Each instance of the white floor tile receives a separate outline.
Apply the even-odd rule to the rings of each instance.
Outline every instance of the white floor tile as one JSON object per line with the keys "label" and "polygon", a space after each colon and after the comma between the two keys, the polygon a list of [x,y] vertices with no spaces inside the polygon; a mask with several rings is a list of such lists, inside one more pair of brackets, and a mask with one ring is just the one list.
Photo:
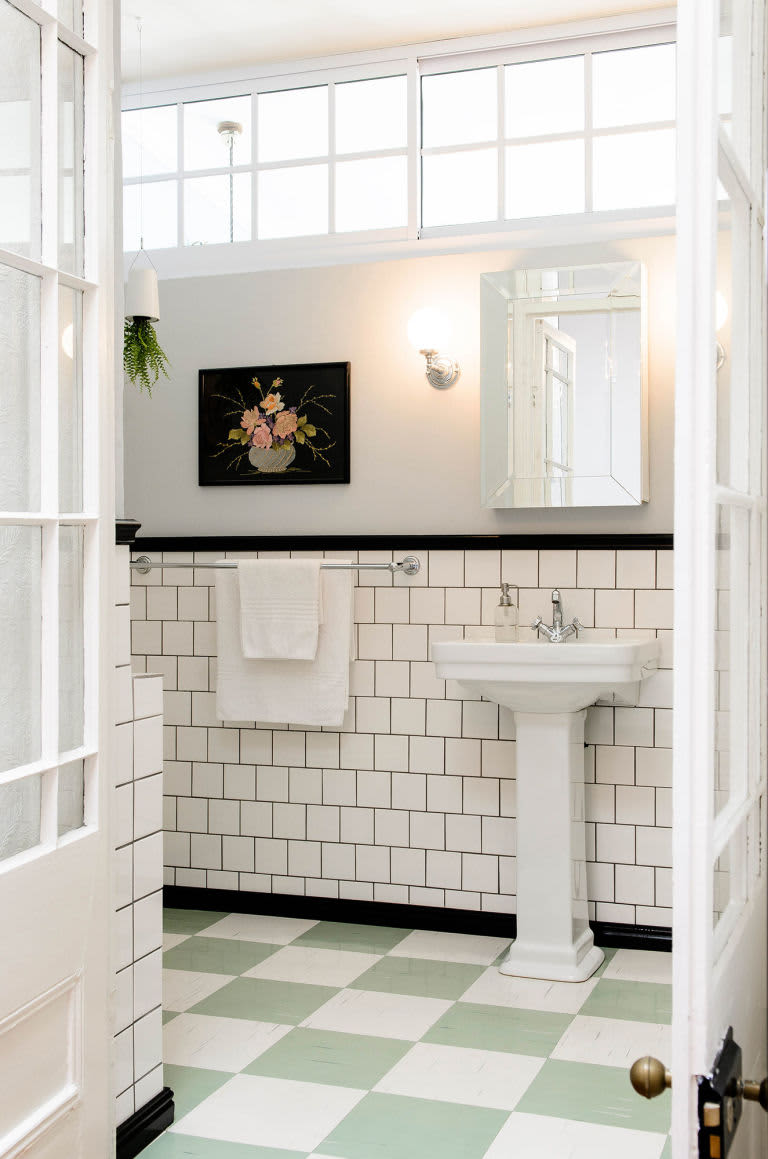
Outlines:
{"label": "white floor tile", "polygon": [[292,1026],[231,1018],[183,1013],[165,1025],[163,1033],[163,1059],[165,1063],[234,1073],[241,1070],[291,1030]]}
{"label": "white floor tile", "polygon": [[164,933],[162,943],[162,947],[163,951],[168,951],[187,939],[190,935],[186,934],[170,933]]}
{"label": "white floor tile", "polygon": [[492,966],[477,979],[461,997],[462,1001],[515,1008],[562,1013],[576,1014],[599,981],[596,977],[581,983],[558,982],[502,975],[496,966]]}
{"label": "white floor tile", "polygon": [[564,1033],[550,1056],[555,1059],[627,1068],[639,1057],[647,1055],[667,1059],[671,1051],[671,1026],[659,1024],[577,1015]]}
{"label": "white floor tile", "polygon": [[485,1159],[537,1159],[628,1159],[659,1159],[666,1140],[665,1135],[642,1131],[591,1124],[537,1115],[512,1113],[485,1155]]}
{"label": "white floor tile", "polygon": [[400,956],[484,965],[490,965],[510,943],[510,939],[434,931],[415,930],[389,952],[393,956]]}
{"label": "white floor tile", "polygon": [[197,1106],[170,1129],[175,1133],[250,1145],[308,1152],[316,1148],[365,1095],[363,1090],[255,1076],[237,1075]]}
{"label": "white floor tile", "polygon": [[376,1091],[419,1098],[509,1110],[514,1108],[544,1064],[545,1059],[500,1052],[422,1043],[417,1043],[375,1087]]}
{"label": "white floor tile", "polygon": [[374,992],[344,989],[302,1023],[306,1027],[413,1041],[417,1041],[454,1003],[448,1000],[408,996],[385,992]]}
{"label": "white floor tile", "polygon": [[286,945],[318,923],[314,920],[308,920],[267,915],[239,914],[231,914],[198,933],[208,937],[217,937]]}
{"label": "white floor tile", "polygon": [[619,949],[602,974],[607,979],[650,982],[672,984],[672,954],[664,952],[624,949]]}
{"label": "white floor tile", "polygon": [[365,953],[331,950],[306,946],[285,946],[263,962],[246,972],[245,977],[259,978],[340,987],[346,986],[380,960],[380,955]]}
{"label": "white floor tile", "polygon": [[185,1011],[222,987],[232,980],[233,976],[182,970],[164,969],[163,974],[163,1005],[165,1009],[173,1011]]}

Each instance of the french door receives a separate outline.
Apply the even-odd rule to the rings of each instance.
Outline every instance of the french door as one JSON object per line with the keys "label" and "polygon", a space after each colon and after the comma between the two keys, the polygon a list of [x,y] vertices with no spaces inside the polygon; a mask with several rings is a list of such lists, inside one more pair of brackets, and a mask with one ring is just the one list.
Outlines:
{"label": "french door", "polygon": [[108,840],[110,707],[109,626],[114,517],[113,418],[114,357],[113,158],[110,144],[114,54],[112,0],[0,0],[0,912],[3,932],[0,956],[0,1158],[28,1155],[32,1159],[111,1155],[112,1147],[110,1056],[110,869]]}

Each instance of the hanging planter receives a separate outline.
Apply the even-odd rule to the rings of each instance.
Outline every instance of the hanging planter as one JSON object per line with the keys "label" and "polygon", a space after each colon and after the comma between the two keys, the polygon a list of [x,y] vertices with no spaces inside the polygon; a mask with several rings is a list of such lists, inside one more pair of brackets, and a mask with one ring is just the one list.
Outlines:
{"label": "hanging planter", "polygon": [[157,273],[153,266],[147,269],[137,269],[132,266],[129,272],[126,287],[123,365],[127,378],[150,395],[161,374],[168,378],[168,359],[158,341],[153,324],[159,320],[159,297]]}

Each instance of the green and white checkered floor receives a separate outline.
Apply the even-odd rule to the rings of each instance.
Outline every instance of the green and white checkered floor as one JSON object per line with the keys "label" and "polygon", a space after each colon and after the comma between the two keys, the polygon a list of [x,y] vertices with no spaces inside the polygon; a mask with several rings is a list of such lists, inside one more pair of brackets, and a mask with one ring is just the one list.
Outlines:
{"label": "green and white checkered floor", "polygon": [[513,1159],[668,1159],[669,1095],[649,1103],[632,1092],[627,1073],[632,1060],[646,1054],[669,1057],[671,954],[611,949],[599,974],[582,985],[503,977],[495,966],[509,943],[499,938],[265,916],[166,909],[164,965],[164,1079],[176,1094],[176,1123],[143,1153],[152,1159]]}

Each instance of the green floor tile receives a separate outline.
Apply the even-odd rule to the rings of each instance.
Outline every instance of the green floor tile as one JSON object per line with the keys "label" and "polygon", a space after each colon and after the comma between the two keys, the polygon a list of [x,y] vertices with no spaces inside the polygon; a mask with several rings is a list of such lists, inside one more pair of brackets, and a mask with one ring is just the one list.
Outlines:
{"label": "green floor tile", "polygon": [[494,1006],[481,1004],[456,1002],[431,1028],[422,1038],[424,1042],[545,1057],[549,1055],[573,1019],[573,1015]]}
{"label": "green floor tile", "polygon": [[291,945],[303,945],[329,949],[385,954],[406,937],[412,930],[381,926],[359,925],[328,921],[321,921],[296,939]]}
{"label": "green floor tile", "polygon": [[173,1132],[166,1132],[141,1153],[148,1159],[306,1159],[306,1153],[248,1145],[195,1137]]}
{"label": "green floor tile", "polygon": [[550,1060],[546,1062],[516,1107],[516,1112],[550,1116],[610,1126],[663,1133],[669,1131],[671,1100],[666,1094],[650,1102],[638,1098],[631,1086],[626,1068]]}
{"label": "green floor tile", "polygon": [[611,962],[617,952],[617,948],[603,948],[604,956],[605,954],[604,960],[593,976],[600,977]]}
{"label": "green floor tile", "polygon": [[398,1040],[297,1027],[249,1065],[243,1073],[308,1082],[371,1089],[411,1048],[413,1043]]}
{"label": "green floor tile", "polygon": [[338,993],[338,988],[240,977],[235,979],[193,1007],[191,1013],[228,1017],[286,1024],[298,1024]]}
{"label": "green floor tile", "polygon": [[204,1070],[200,1068],[166,1064],[164,1066],[164,1082],[174,1093],[176,1123],[186,1114],[231,1078],[231,1074],[225,1072]]}
{"label": "green floor tile", "polygon": [[163,913],[163,929],[165,933],[193,934],[212,925],[219,920],[227,916],[226,913],[216,911],[164,908]]}
{"label": "green floor tile", "polygon": [[317,1153],[347,1159],[433,1159],[481,1159],[508,1117],[508,1112],[457,1104],[375,1093],[369,1093],[316,1149]]}
{"label": "green floor tile", "polygon": [[177,1017],[179,1012],[168,1010],[163,1010],[162,1015],[162,1020],[163,1026],[169,1022],[176,1017]]}
{"label": "green floor tile", "polygon": [[219,938],[209,938],[201,935],[191,937],[163,954],[163,967],[169,969],[192,970],[196,972],[219,973],[230,975],[241,975],[264,960],[282,947],[276,945],[242,940]]}
{"label": "green floor tile", "polygon": [[660,1157],[660,1159],[672,1159],[672,1151],[671,1136],[666,1142],[664,1148]]}
{"label": "green floor tile", "polygon": [[671,1022],[672,1006],[672,986],[658,983],[601,979],[580,1010],[582,1015],[666,1024]]}
{"label": "green floor tile", "polygon": [[350,984],[350,988],[374,991],[385,991],[408,995],[457,1000],[484,971],[485,967],[457,963],[393,956],[389,956],[382,959]]}

